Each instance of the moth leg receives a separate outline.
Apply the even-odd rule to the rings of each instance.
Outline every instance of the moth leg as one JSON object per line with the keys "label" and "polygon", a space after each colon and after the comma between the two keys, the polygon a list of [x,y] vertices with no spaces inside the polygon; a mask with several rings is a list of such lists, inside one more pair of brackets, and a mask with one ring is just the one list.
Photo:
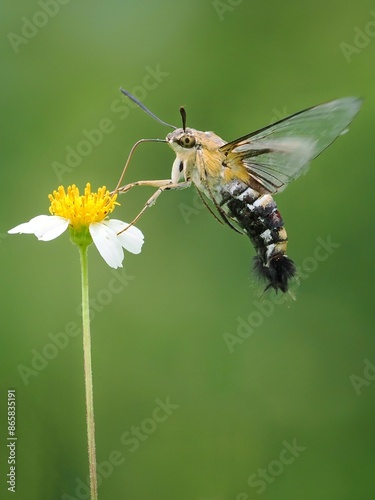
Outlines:
{"label": "moth leg", "polygon": [[[146,203],[143,208],[128,226],[117,234],[123,233],[125,231],[130,227],[135,224],[148,208],[152,206],[163,191],[184,189],[190,187],[191,181],[182,182],[173,184],[169,179],[168,184],[164,184],[160,185],[158,189],[149,199]],[[124,187],[126,188],[130,186],[128,189],[130,189],[136,185],[144,185],[149,186],[151,185],[157,187],[157,185],[153,184],[148,184],[148,182],[156,182],[156,183],[160,182],[162,183],[166,181],[139,181],[128,185]]]}
{"label": "moth leg", "polygon": [[117,189],[110,194],[121,193],[119,194],[125,193],[131,189],[136,186],[144,186],[155,187],[159,188],[163,186],[165,186],[172,183],[171,179],[167,179],[163,180],[153,180],[137,181],[126,185]]}

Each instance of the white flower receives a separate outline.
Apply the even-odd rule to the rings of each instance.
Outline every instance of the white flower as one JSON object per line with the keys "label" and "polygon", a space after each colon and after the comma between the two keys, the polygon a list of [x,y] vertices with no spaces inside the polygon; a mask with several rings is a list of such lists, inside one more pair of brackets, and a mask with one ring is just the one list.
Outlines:
{"label": "white flower", "polygon": [[85,238],[88,229],[92,239],[100,254],[109,266],[115,269],[122,266],[124,255],[123,249],[135,254],[140,253],[144,240],[143,233],[137,228],[117,219],[111,219],[103,218],[115,208],[115,198],[109,199],[109,193],[103,188],[99,189],[98,193],[91,193],[89,185],[86,185],[85,196],[79,196],[79,190],[74,186],[68,189],[68,193],[61,187],[50,196],[52,213],[59,213],[65,215],[40,215],[35,217],[28,222],[19,225],[8,231],[9,234],[34,234],[40,241],[49,241],[59,237],[69,226],[78,238]]}
{"label": "white flower", "polygon": [[[134,254],[140,253],[144,240],[143,233],[133,225],[119,235],[118,233],[126,228],[130,224],[116,219],[111,219],[100,222],[95,222],[89,225],[89,231],[93,241],[102,257],[110,267],[117,268],[122,266],[122,262],[124,257],[123,248],[128,251]],[[28,222],[21,224],[8,231],[9,234],[34,234],[40,241],[50,241],[61,235],[68,227],[70,221],[59,216],[54,216],[40,215],[35,217]]]}

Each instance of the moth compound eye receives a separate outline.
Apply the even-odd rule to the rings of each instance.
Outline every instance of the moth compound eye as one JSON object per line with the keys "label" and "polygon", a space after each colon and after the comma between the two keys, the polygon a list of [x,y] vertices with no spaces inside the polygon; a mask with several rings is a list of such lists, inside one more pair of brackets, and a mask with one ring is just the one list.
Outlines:
{"label": "moth compound eye", "polygon": [[194,147],[196,143],[195,138],[194,136],[185,134],[187,135],[184,135],[179,139],[178,144],[182,147],[186,148],[190,148]]}

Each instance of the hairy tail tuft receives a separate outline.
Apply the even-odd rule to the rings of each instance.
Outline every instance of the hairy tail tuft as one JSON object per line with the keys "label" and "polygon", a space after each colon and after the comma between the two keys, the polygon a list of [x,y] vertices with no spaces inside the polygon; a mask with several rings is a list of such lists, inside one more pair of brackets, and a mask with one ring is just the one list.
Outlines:
{"label": "hairy tail tuft", "polygon": [[288,290],[289,281],[296,275],[296,268],[294,262],[285,255],[281,254],[276,254],[268,260],[267,265],[265,264],[260,256],[254,257],[254,270],[258,275],[260,277],[268,282],[265,291],[272,287],[277,293],[279,289],[286,294]]}

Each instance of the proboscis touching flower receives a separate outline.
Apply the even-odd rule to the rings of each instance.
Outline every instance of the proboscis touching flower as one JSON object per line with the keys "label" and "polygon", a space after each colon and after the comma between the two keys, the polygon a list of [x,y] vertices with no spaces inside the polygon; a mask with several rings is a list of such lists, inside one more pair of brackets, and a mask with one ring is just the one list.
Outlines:
{"label": "proboscis touching flower", "polygon": [[88,182],[85,188],[84,195],[79,195],[79,189],[74,185],[68,187],[66,192],[62,185],[49,196],[51,204],[49,208],[51,215],[40,215],[35,217],[28,222],[18,225],[7,232],[11,234],[34,234],[40,241],[49,241],[58,237],[69,227],[72,242],[80,246],[88,246],[93,241],[99,252],[109,266],[115,268],[121,267],[124,256],[123,248],[132,253],[136,254],[140,253],[144,239],[143,233],[137,228],[132,226],[120,234],[129,224],[120,220],[107,218],[119,204],[116,200],[117,194],[111,195],[104,185],[96,193],[91,192],[91,187]]}

